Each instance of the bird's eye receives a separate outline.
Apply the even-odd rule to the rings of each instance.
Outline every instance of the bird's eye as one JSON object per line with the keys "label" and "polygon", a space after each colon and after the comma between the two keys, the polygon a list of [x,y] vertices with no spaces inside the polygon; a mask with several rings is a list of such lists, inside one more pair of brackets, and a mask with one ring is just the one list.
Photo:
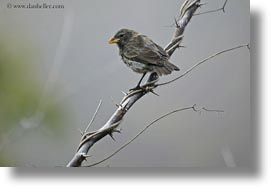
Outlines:
{"label": "bird's eye", "polygon": [[124,35],[125,34],[120,34],[119,36],[121,39]]}

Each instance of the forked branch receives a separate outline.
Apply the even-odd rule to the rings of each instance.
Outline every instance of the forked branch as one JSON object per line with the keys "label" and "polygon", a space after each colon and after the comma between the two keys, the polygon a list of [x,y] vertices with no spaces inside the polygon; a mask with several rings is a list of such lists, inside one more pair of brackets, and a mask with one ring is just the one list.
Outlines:
{"label": "forked branch", "polygon": [[[108,135],[112,137],[113,133],[118,132],[119,134],[120,130],[118,128],[123,119],[125,115],[134,104],[141,98],[148,93],[154,93],[154,89],[159,86],[165,85],[175,81],[186,75],[194,69],[205,62],[223,53],[237,49],[248,45],[244,45],[222,51],[211,56],[195,65],[187,71],[175,79],[166,83],[156,84],[158,78],[156,73],[152,73],[146,83],[141,89],[124,93],[124,97],[111,117],[106,123],[106,124],[99,129],[95,131],[89,132],[84,132],[80,143],[74,156],[71,160],[67,165],[67,167],[80,167],[87,157],[89,157],[87,153],[94,144],[103,138]],[[172,39],[169,43],[165,49],[167,53],[171,56],[177,48],[179,48],[181,43],[183,39],[183,35],[186,27],[189,22],[194,15],[196,11],[201,5],[199,0],[185,0],[183,4],[180,9],[180,13],[179,18],[175,20],[175,24],[176,28]],[[173,113],[185,110],[191,109],[195,109],[195,106],[190,107],[174,111],[163,116],[158,119],[159,120]],[[137,137],[147,129],[152,125],[150,125],[143,130],[143,132],[139,133]],[[125,145],[121,147],[125,148]],[[157,121],[155,120],[154,123]]]}
{"label": "forked branch", "polygon": [[227,4],[228,0],[225,0],[225,1],[222,7],[220,8],[208,11],[195,14],[194,15],[194,16],[206,14],[211,13],[222,11],[223,11],[224,14],[225,12],[225,8]]}
{"label": "forked branch", "polygon": [[[90,148],[98,141],[108,135],[111,135],[115,132],[119,132],[117,129],[119,125],[122,121],[126,113],[133,105],[137,101],[146,94],[153,91],[154,85],[157,79],[155,74],[153,72],[148,80],[146,84],[142,87],[143,89],[133,92],[127,93],[119,105],[117,109],[111,117],[104,126],[99,129],[99,130],[84,134],[82,138],[79,146],[74,156],[71,160],[67,165],[67,167],[80,167],[83,161],[87,158],[87,154]],[[179,18],[176,22],[176,29],[173,37],[171,41],[165,49],[171,57],[174,52],[180,45],[181,41],[182,42],[184,30],[196,11],[200,6],[200,0],[185,0],[185,1],[180,9],[180,13]]]}

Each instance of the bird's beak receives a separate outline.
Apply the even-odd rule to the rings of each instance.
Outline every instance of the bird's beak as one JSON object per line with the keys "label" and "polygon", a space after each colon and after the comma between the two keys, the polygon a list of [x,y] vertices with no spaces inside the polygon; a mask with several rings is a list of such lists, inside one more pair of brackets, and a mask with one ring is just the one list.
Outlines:
{"label": "bird's beak", "polygon": [[112,39],[107,43],[111,44],[114,44],[119,42],[121,40],[117,39],[114,38]]}

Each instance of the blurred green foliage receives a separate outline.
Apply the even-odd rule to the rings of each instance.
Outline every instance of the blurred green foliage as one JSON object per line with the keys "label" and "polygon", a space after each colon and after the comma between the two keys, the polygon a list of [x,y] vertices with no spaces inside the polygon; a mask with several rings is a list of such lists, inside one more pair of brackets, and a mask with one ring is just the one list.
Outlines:
{"label": "blurred green foliage", "polygon": [[0,167],[8,167],[14,165],[14,163],[13,163],[5,157],[4,156],[0,154]]}
{"label": "blurred green foliage", "polygon": [[[38,76],[35,70],[36,70],[38,62],[35,63],[31,61],[31,54],[25,50],[24,46],[19,47],[17,45],[15,49],[22,49],[19,51],[12,48],[15,44],[4,42],[0,39],[0,148],[2,140],[4,140],[6,134],[10,131],[15,128],[27,129],[40,127],[41,126],[48,128],[57,135],[64,130],[64,126],[68,119],[69,115],[68,108],[65,104],[57,102],[57,98],[56,94],[45,95],[45,100],[43,97],[43,89],[44,85]],[[6,162],[1,151],[0,156],[0,165],[4,166]]]}

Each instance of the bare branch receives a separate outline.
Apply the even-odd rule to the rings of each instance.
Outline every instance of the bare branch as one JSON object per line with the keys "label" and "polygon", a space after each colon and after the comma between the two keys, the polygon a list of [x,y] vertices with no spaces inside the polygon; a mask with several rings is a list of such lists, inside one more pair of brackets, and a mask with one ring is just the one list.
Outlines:
{"label": "bare branch", "polygon": [[[158,84],[154,84],[152,85],[148,83],[144,86],[143,86],[141,90],[137,90],[127,93],[127,94],[123,99],[119,106],[121,112],[119,113],[122,113],[118,119],[119,115],[120,114],[114,114],[110,119],[114,119],[115,116],[118,121],[117,121],[113,123],[109,123],[107,122],[100,130],[93,132],[88,133],[83,136],[81,140],[81,142],[78,148],[78,152],[76,154],[78,158],[74,160],[78,160],[82,161],[78,163],[80,163],[85,160],[85,155],[86,155],[85,151],[82,155],[79,151],[85,144],[89,143],[90,147],[91,146],[97,141],[103,137],[109,134],[112,138],[112,134],[121,122],[123,117],[125,114],[134,103],[146,94],[153,91],[154,88],[172,83],[188,74],[189,73],[197,67],[215,57],[224,53],[235,50],[240,48],[247,47],[248,49],[249,44],[247,44],[224,50],[219,52],[213,55],[212,55],[196,64],[181,75],[174,79],[170,81],[164,83]],[[213,111],[203,108],[205,111],[218,112],[222,112],[224,111],[211,110]],[[197,111],[194,104],[193,109],[195,111]],[[94,143],[90,143],[91,141],[89,140],[95,140]],[[67,165],[70,166],[74,166],[72,165]],[[135,96],[135,100],[133,100],[134,98]],[[116,113],[118,113],[117,110]],[[89,149],[88,146],[87,149]],[[132,100],[131,102],[129,101]]]}
{"label": "bare branch", "polygon": [[247,45],[242,45],[228,49],[218,52],[214,54],[199,62],[193,66],[185,72],[179,76],[172,80],[164,83],[156,84],[155,87],[166,85],[176,81],[177,80],[183,77],[199,66],[213,58],[222,54],[225,53],[241,48],[246,47],[248,48],[249,44],[245,44]]}
{"label": "bare branch", "polygon": [[[175,110],[168,113],[156,119],[146,126],[133,138],[127,142],[111,154],[105,158],[99,161],[87,166],[88,167],[92,167],[102,163],[107,160],[114,156],[119,152],[122,150],[134,141],[141,135],[149,128],[157,122],[175,113],[177,113],[183,111],[192,109],[195,112],[200,112],[201,114],[201,110],[196,109],[196,104],[195,104],[192,106],[180,109]],[[208,112],[223,112],[225,111],[217,110],[211,110],[204,107],[202,109]]]}
{"label": "bare branch", "polygon": [[[86,133],[81,139],[80,143],[76,152],[74,156],[67,165],[67,167],[80,167],[85,160],[88,152],[93,145],[101,139],[108,135],[112,136],[113,132],[119,132],[118,127],[122,121],[124,116],[135,103],[141,98],[145,95],[150,92],[154,93],[153,90],[155,88],[155,84],[159,77],[153,73],[152,73],[149,78],[145,85],[142,86],[142,89],[128,92],[124,97],[119,105],[117,109],[111,117],[104,126],[97,130],[92,132]],[[166,48],[166,52],[168,49],[168,54],[171,56],[178,47],[179,47],[183,37],[182,36],[187,25],[190,21],[193,15],[196,11],[200,4],[200,0],[186,0],[180,10],[180,14],[181,13],[177,22],[176,30],[173,37],[171,41]]]}
{"label": "bare branch", "polygon": [[208,11],[195,14],[193,15],[196,16],[206,14],[216,12],[223,11],[224,14],[225,12],[225,8],[227,4],[228,0],[225,0],[225,1],[222,7],[218,9]]}
{"label": "bare branch", "polygon": [[[112,115],[110,119],[99,129],[95,131],[89,132],[85,132],[81,139],[80,143],[76,152],[74,156],[67,165],[67,167],[80,167],[85,160],[88,156],[88,152],[93,145],[97,142],[103,138],[108,135],[112,137],[112,134],[116,132],[120,132],[117,128],[121,123],[125,115],[134,104],[145,95],[148,93],[154,93],[153,91],[156,87],[168,84],[173,82],[179,79],[187,74],[200,65],[209,60],[223,53],[237,49],[243,47],[248,47],[248,45],[239,46],[219,52],[203,60],[197,64],[192,67],[183,74],[176,78],[168,82],[156,84],[158,77],[156,73],[152,73],[146,83],[142,87],[141,89],[133,91],[129,91],[128,93],[124,93],[125,96],[117,107],[118,107],[116,111]],[[171,56],[177,48],[179,48],[181,43],[183,39],[183,35],[186,27],[195,13],[197,9],[201,6],[200,0],[186,0],[181,7],[179,17],[175,24],[176,28],[173,37],[170,42],[165,49],[168,53]],[[171,114],[176,112],[184,110],[191,109],[201,112],[201,111],[196,109],[194,104],[194,106],[183,109],[181,109],[171,112]],[[143,130],[134,140],[148,128],[152,125],[150,125]],[[110,155],[108,159],[125,147],[122,146],[122,148],[111,156]],[[169,113],[164,116],[159,118],[160,119],[170,115]],[[130,144],[133,140],[126,145]],[[202,109],[206,111],[207,109]]]}

